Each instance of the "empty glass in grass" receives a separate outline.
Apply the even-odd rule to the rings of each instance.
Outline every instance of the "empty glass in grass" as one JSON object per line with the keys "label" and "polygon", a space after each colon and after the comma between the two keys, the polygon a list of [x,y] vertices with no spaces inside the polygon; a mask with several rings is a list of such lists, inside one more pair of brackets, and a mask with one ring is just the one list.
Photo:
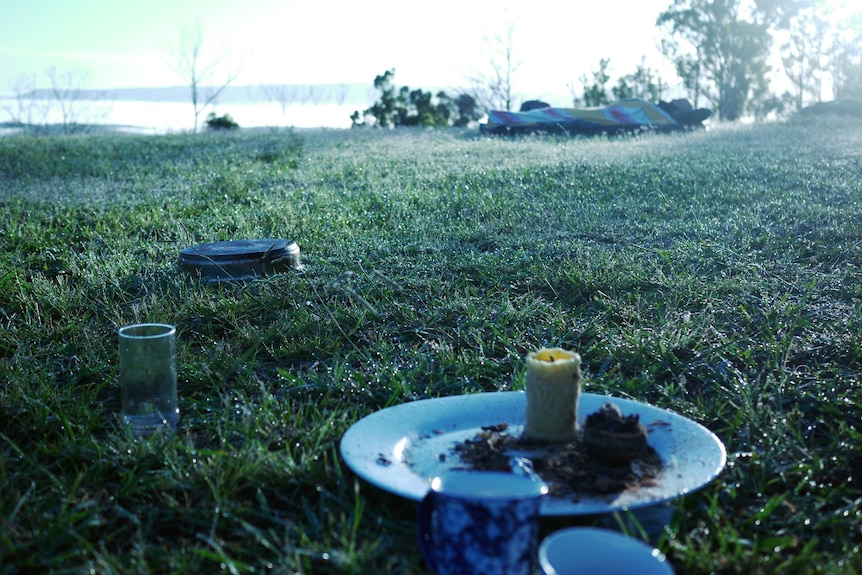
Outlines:
{"label": "empty glass in grass", "polygon": [[119,366],[122,401],[121,416],[124,422],[129,425],[135,437],[147,436],[158,431],[172,431],[176,429],[179,417],[176,376],[176,329],[174,325],[155,323],[142,323],[123,327],[119,331]]}

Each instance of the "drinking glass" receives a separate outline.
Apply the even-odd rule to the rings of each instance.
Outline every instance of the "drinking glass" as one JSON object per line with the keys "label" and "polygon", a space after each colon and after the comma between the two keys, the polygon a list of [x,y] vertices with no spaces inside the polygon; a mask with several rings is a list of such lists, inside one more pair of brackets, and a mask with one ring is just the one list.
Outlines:
{"label": "drinking glass", "polygon": [[161,430],[172,431],[176,429],[179,418],[176,375],[176,328],[172,325],[156,323],[143,323],[122,327],[119,331],[119,366],[122,401],[121,410],[122,419],[131,429],[134,437],[144,437]]}

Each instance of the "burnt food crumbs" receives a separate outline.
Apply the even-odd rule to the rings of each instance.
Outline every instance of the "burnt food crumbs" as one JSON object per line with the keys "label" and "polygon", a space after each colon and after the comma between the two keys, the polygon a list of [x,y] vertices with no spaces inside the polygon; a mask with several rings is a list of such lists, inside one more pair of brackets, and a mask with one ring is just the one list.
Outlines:
{"label": "burnt food crumbs", "polygon": [[[580,438],[569,443],[557,444],[531,440],[523,436],[515,436],[507,432],[508,424],[500,424],[483,427],[481,432],[472,438],[456,444],[453,449],[467,469],[487,471],[511,471],[509,461],[514,452],[525,455],[532,461],[534,469],[549,486],[550,494],[556,497],[567,497],[576,501],[580,496],[613,494],[658,485],[658,479],[663,467],[663,462],[655,450],[649,445],[625,464],[608,465],[606,458],[595,457]],[[628,421],[634,421],[635,426],[640,425],[636,416],[631,420],[620,417]]]}

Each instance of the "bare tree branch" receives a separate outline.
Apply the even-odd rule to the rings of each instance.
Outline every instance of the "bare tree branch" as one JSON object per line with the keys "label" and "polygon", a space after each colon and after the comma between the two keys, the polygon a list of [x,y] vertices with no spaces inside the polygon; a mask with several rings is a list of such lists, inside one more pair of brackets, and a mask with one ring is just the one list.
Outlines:
{"label": "bare tree branch", "polygon": [[488,68],[472,74],[468,79],[473,98],[486,110],[498,109],[511,110],[514,104],[513,97],[514,75],[521,63],[514,58],[514,24],[508,22],[505,35],[492,38],[485,38],[487,50]]}
{"label": "bare tree branch", "polygon": [[4,106],[14,123],[18,124],[33,134],[51,133],[51,124],[59,121],[59,131],[65,135],[89,131],[93,125],[102,121],[110,114],[110,108],[103,93],[85,89],[90,76],[84,72],[70,71],[61,74],[52,66],[47,72],[49,84],[47,89],[38,89],[36,76],[19,75],[11,85],[13,96],[12,103]]}
{"label": "bare tree branch", "polygon": [[[190,91],[190,98],[194,112],[194,131],[197,132],[200,116],[206,108],[217,102],[219,95],[239,76],[240,64],[231,62],[231,50],[224,48],[210,58],[204,50],[204,38],[201,26],[197,24],[191,29],[181,29],[179,44],[176,50],[175,60],[168,62],[169,66],[185,81]],[[216,81],[217,71],[226,70],[225,74]]]}

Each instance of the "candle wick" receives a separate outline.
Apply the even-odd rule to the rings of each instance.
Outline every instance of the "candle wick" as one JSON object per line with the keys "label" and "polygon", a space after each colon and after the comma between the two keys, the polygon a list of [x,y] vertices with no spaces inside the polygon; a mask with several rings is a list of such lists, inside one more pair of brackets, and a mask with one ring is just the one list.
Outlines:
{"label": "candle wick", "polygon": [[549,355],[549,361],[552,362],[554,361],[554,359],[553,355]]}

